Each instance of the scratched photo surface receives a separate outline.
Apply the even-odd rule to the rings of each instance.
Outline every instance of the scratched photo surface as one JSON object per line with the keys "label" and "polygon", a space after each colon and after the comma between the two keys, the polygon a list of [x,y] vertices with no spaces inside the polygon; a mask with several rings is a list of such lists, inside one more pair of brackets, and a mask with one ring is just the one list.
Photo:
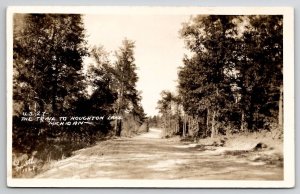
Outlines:
{"label": "scratched photo surface", "polygon": [[171,14],[45,13],[23,13],[14,12],[12,16],[12,89],[11,134],[11,164],[9,172],[12,179],[32,180],[59,179],[159,180],[227,180],[250,181],[284,181],[284,111],[283,57],[284,23],[283,14],[251,14],[239,15],[217,14]]}

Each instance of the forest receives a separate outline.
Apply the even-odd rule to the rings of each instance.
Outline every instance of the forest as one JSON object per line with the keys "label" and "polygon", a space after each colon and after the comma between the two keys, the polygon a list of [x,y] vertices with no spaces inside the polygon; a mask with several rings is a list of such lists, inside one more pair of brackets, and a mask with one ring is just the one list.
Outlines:
{"label": "forest", "polygon": [[[70,156],[73,151],[91,145],[101,139],[117,136],[130,136],[148,130],[145,113],[142,106],[140,92],[135,88],[138,80],[134,55],[135,42],[125,38],[119,48],[114,54],[115,60],[111,61],[103,46],[88,46],[85,37],[85,31],[81,15],[63,14],[14,14],[13,41],[13,158],[14,162],[13,169],[17,176],[26,169],[30,171],[38,170],[37,166],[42,165],[47,161],[60,159]],[[50,118],[67,117],[99,116],[101,119],[96,120],[89,124],[77,125],[51,125],[47,122],[42,122],[40,118],[43,113],[44,119]],[[83,59],[88,56],[94,60],[88,67],[83,67]],[[32,122],[24,122],[21,117],[31,115]],[[110,119],[112,116],[119,119]]]}
{"label": "forest", "polygon": [[[178,67],[177,92],[172,92],[167,88],[161,92],[161,97],[157,103],[158,115],[147,117],[142,105],[142,92],[137,89],[139,78],[135,61],[135,41],[125,38],[117,50],[113,51],[113,57],[102,45],[87,45],[85,28],[80,14],[15,14],[13,18],[13,125],[12,133],[13,163],[13,177],[28,177],[36,175],[49,161],[63,159],[71,156],[74,151],[94,145],[98,142],[120,137],[131,137],[148,131],[149,127],[161,128],[163,132],[162,138],[178,137],[195,141],[208,138],[228,137],[233,134],[244,135],[269,131],[275,133],[278,139],[283,139],[283,17],[279,15],[194,15],[178,29],[179,36],[184,42],[187,50],[186,54],[182,53],[182,65]],[[54,124],[40,119],[54,120],[74,117],[96,119],[91,122],[81,122],[75,124]],[[92,59],[88,65],[84,65],[86,58]]]}
{"label": "forest", "polygon": [[161,115],[150,118],[150,123],[164,128],[164,137],[179,135],[183,137],[202,138],[243,133],[250,133],[264,131],[271,131],[277,133],[280,138],[283,134],[283,35],[283,16],[213,16],[201,16],[192,17],[188,23],[184,23],[180,33],[190,54],[184,56],[183,65],[179,67],[177,92],[173,93],[167,90],[161,91],[161,98],[158,102],[158,108]]}

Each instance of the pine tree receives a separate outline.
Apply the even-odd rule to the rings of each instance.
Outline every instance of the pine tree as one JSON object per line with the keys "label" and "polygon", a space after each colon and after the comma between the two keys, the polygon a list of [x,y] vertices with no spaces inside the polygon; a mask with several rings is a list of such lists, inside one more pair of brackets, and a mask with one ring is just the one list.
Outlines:
{"label": "pine tree", "polygon": [[95,46],[91,49],[90,54],[95,63],[90,65],[87,72],[86,77],[87,75],[87,80],[88,90],[91,90],[91,94],[82,102],[86,101],[86,103],[78,109],[86,110],[82,115],[96,115],[105,117],[100,121],[93,126],[93,131],[99,131],[103,133],[107,133],[111,129],[111,125],[108,117],[114,114],[113,104],[115,103],[117,96],[116,92],[113,90],[114,78],[112,72],[112,65],[108,58],[108,54],[101,45],[99,48]]}
{"label": "pine tree", "polygon": [[[47,112],[47,116],[65,116],[74,110],[74,103],[82,96],[83,90],[82,82],[83,78],[81,71],[82,70],[83,56],[87,55],[85,45],[83,24],[81,20],[81,15],[63,14],[14,14],[14,40],[13,44],[14,48],[14,81],[14,86],[13,97],[14,103],[15,121],[19,120],[22,112],[31,112],[36,113]],[[41,124],[31,123],[30,131],[26,135],[21,132],[20,140],[25,141],[28,135],[33,135],[31,144],[33,145],[35,141],[42,140],[42,138],[35,138],[46,133],[51,136],[65,133],[53,127],[47,126],[41,126]],[[22,127],[15,125],[15,129]],[[17,135],[21,131],[15,131]]]}
{"label": "pine tree", "polygon": [[[31,87],[34,94],[33,99],[37,99],[40,110],[46,109],[53,114],[57,114],[61,111],[72,108],[72,104],[78,97],[83,88],[80,81],[83,79],[81,72],[82,66],[82,57],[86,55],[86,51],[84,37],[84,30],[80,15],[54,14],[27,14],[23,15],[24,20],[22,32],[15,42],[14,54],[16,55],[14,68],[19,71],[18,80],[24,80],[27,84],[25,88]],[[49,104],[51,104],[51,107],[43,107]],[[22,62],[17,64],[20,60]]]}
{"label": "pine tree", "polygon": [[[126,113],[132,113],[137,114],[141,116],[140,118],[144,117],[144,113],[141,105],[140,104],[140,97],[138,92],[136,88],[136,84],[138,80],[138,76],[136,72],[137,67],[136,67],[134,55],[134,49],[135,45],[133,41],[127,39],[123,39],[122,45],[116,53],[116,60],[114,69],[114,73],[116,84],[115,88],[117,92],[118,96],[115,105],[115,110],[116,114],[124,118]],[[115,120],[115,127],[116,135],[119,136],[121,135],[122,127],[122,120]]]}

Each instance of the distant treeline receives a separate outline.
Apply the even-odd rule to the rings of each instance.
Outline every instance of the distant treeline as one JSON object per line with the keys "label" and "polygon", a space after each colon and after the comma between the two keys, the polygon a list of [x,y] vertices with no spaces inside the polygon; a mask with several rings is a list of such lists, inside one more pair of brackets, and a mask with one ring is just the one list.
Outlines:
{"label": "distant treeline", "polygon": [[[44,160],[48,158],[58,159],[63,156],[69,155],[71,151],[92,144],[101,137],[110,136],[132,135],[140,130],[146,130],[147,125],[143,125],[145,118],[144,110],[141,105],[141,97],[136,88],[137,77],[134,54],[135,42],[125,39],[114,55],[115,61],[111,60],[104,48],[100,46],[88,47],[85,37],[85,31],[81,15],[75,14],[15,14],[13,30],[13,151],[17,153],[35,154]],[[94,121],[90,124],[75,126],[61,126],[49,125],[45,122],[34,121],[30,122],[21,121],[22,113],[29,113],[34,114],[44,112],[49,116],[56,117],[62,116],[66,117],[73,116],[105,116],[104,119]],[[84,65],[85,56],[93,60],[89,66]],[[106,118],[114,115],[123,119],[110,120]]]}
{"label": "distant treeline", "polygon": [[159,123],[165,130],[165,137],[177,134],[184,136],[189,135],[195,137],[214,137],[219,134],[227,134],[265,130],[278,130],[282,132],[283,120],[283,21],[282,15],[258,16],[254,15],[248,16],[199,15],[191,18],[189,22],[183,24],[180,35],[184,41],[189,52],[183,59],[183,65],[179,68],[178,77],[178,92],[174,94],[168,91],[162,91],[158,106],[161,116],[150,119],[152,124]]}

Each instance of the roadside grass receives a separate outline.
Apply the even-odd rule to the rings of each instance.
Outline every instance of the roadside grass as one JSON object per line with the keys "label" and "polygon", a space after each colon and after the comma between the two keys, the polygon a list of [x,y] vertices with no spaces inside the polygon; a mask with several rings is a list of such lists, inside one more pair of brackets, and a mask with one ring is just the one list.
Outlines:
{"label": "roadside grass", "polygon": [[[32,178],[38,174],[51,168],[52,163],[56,161],[64,159],[72,156],[77,151],[81,149],[90,147],[94,145],[100,141],[104,141],[108,139],[112,139],[114,137],[114,133],[110,133],[106,135],[99,135],[91,139],[87,137],[83,138],[74,138],[76,139],[68,138],[62,139],[58,138],[54,139],[45,139],[45,141],[40,141],[34,150],[30,153],[22,153],[14,150],[12,154],[12,178]],[[124,122],[124,128],[122,132],[122,136],[127,137],[132,137],[138,134],[143,133],[148,131],[148,127],[146,123],[140,125],[136,122],[132,120],[128,120],[127,122]]]}
{"label": "roadside grass", "polygon": [[52,139],[50,140],[46,140],[40,143],[32,153],[21,153],[13,150],[12,157],[12,178],[31,178],[43,171],[48,169],[51,165],[52,162],[66,158],[72,156],[74,151],[93,145],[85,141],[78,141],[66,140]]}

